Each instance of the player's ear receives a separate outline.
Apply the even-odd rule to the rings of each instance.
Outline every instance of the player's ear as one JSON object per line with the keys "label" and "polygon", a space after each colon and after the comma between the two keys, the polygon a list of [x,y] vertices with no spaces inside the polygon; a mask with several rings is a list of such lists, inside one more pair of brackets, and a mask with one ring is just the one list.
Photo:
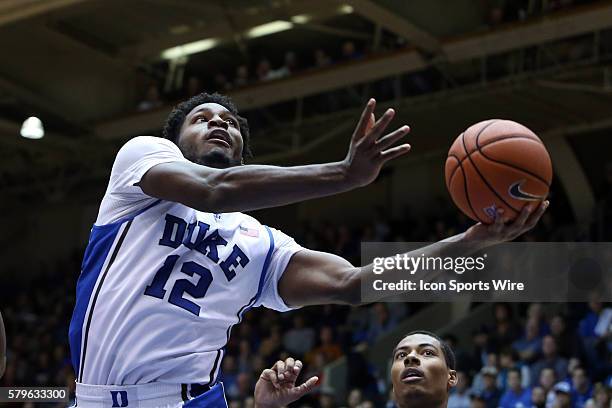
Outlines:
{"label": "player's ear", "polygon": [[452,388],[456,386],[458,382],[458,379],[456,370],[449,370],[448,377],[448,388]]}

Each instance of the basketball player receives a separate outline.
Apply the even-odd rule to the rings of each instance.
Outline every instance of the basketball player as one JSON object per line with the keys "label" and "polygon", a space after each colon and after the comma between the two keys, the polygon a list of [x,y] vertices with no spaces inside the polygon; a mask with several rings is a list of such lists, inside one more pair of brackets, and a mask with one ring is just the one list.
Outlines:
{"label": "basketball player", "polygon": [[[385,163],[409,152],[409,144],[394,146],[409,130],[406,125],[383,136],[395,112],[389,108],[378,121],[374,118],[375,101],[370,99],[352,136],[346,157],[339,162],[293,167],[243,165],[250,152],[248,125],[227,96],[202,94],[178,105],[169,116],[161,138],[144,136],[131,139],[118,152],[84,258],[77,286],[77,298],[69,330],[72,362],[77,375],[77,406],[175,405],[216,407],[225,405],[222,384],[218,382],[219,370],[231,329],[251,307],[264,306],[281,312],[303,306],[329,303],[360,304],[360,276],[371,273],[371,267],[357,268],[338,256],[305,249],[281,231],[262,225],[243,211],[280,206],[351,190],[372,183]],[[472,243],[475,249],[511,239],[533,227],[545,210],[546,203],[535,209],[524,210],[516,221],[505,225],[501,220],[490,226],[478,224],[449,241]],[[419,250],[419,254],[440,256],[455,243],[438,243]]]}
{"label": "basketball player", "polygon": [[[433,333],[426,331],[414,331],[403,337],[393,351],[391,371],[390,375],[393,387],[393,394],[396,405],[400,408],[447,408],[450,389],[457,385],[457,374],[455,370],[455,356],[453,350],[439,337]],[[256,385],[255,392],[255,406],[261,408],[279,408],[296,400],[309,391],[313,389],[318,379],[314,376],[298,387],[294,385],[302,367],[301,363],[290,358],[285,361],[279,361],[271,368],[263,371]]]}
{"label": "basketball player", "polygon": [[393,352],[393,362],[391,370],[391,379],[393,386],[393,392],[397,406],[401,408],[447,408],[450,389],[457,385],[457,374],[455,370],[455,356],[453,350],[439,337],[431,332],[423,331],[415,331],[407,335],[398,343]]}
{"label": "basketball player", "polygon": [[1,313],[0,314],[0,380],[3,376],[6,368],[6,337],[4,325]]}

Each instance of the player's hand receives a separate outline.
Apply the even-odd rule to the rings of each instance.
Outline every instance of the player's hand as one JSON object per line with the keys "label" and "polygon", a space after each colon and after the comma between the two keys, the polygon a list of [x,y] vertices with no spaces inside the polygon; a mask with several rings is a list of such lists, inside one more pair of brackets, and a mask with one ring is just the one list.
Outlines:
{"label": "player's hand", "polygon": [[271,369],[264,370],[256,384],[254,394],[255,408],[275,408],[283,406],[295,401],[314,388],[318,381],[318,377],[314,376],[301,385],[297,386],[295,384],[303,366],[302,362],[288,357],[285,361],[278,360]]}
{"label": "player's hand", "polygon": [[531,204],[524,206],[520,214],[514,221],[507,223],[504,222],[503,212],[502,208],[497,210],[497,216],[495,222],[488,225],[479,223],[469,228],[465,234],[465,240],[471,242],[480,242],[488,245],[492,245],[513,240],[519,236],[532,229],[538,222],[549,205],[549,201],[547,200],[537,204]]}
{"label": "player's hand", "polygon": [[346,167],[348,182],[355,187],[364,186],[375,180],[384,164],[389,161],[405,154],[411,149],[409,144],[394,145],[411,130],[408,126],[403,126],[390,133],[383,135],[383,133],[395,114],[394,109],[388,109],[378,121],[375,120],[374,111],[376,104],[375,99],[370,99],[367,104],[352,136],[349,151],[343,163]]}

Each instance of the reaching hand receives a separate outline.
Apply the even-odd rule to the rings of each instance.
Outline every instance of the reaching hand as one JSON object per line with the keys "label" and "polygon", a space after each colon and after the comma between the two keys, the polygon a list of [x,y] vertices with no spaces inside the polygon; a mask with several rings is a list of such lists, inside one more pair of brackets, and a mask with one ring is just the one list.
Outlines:
{"label": "reaching hand", "polygon": [[288,357],[284,362],[280,360],[276,362],[272,368],[264,370],[256,384],[254,394],[255,404],[255,408],[275,408],[283,406],[295,401],[314,388],[318,381],[318,377],[314,376],[301,385],[296,387],[295,384],[302,368],[302,362]]}
{"label": "reaching hand", "polygon": [[537,223],[542,216],[549,205],[549,201],[545,200],[539,204],[531,204],[525,205],[517,218],[513,221],[509,223],[504,223],[503,210],[499,208],[495,222],[489,225],[479,223],[471,227],[466,231],[465,236],[466,240],[488,244],[495,244],[512,240],[532,229]]}
{"label": "reaching hand", "polygon": [[392,132],[380,137],[393,118],[395,113],[393,109],[388,109],[379,120],[375,122],[374,111],[376,103],[375,99],[370,99],[362,113],[360,120],[352,136],[348,154],[344,161],[347,168],[347,175],[350,183],[356,186],[364,186],[375,180],[384,164],[389,161],[405,154],[410,150],[410,144],[393,145],[409,132],[409,126],[403,126]]}

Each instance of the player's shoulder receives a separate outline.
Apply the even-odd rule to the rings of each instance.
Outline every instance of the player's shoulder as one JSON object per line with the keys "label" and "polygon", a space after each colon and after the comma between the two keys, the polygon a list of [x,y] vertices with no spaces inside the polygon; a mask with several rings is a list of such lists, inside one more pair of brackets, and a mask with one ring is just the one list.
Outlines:
{"label": "player's shoulder", "polygon": [[159,137],[153,136],[143,136],[145,135],[135,137],[129,140],[121,147],[120,152],[127,150],[148,150],[158,148],[164,148],[179,151],[178,146],[171,141],[167,139]]}
{"label": "player's shoulder", "polygon": [[235,212],[226,215],[226,217],[229,216],[239,224],[243,226],[247,226],[251,228],[264,228],[264,225],[260,223],[257,219],[247,214],[240,212]]}
{"label": "player's shoulder", "polygon": [[184,159],[179,147],[171,141],[160,137],[150,136],[138,136],[129,140],[121,147],[117,153],[114,166],[119,169],[124,169],[143,159],[150,160],[161,159],[165,161],[169,158],[179,160]]}

